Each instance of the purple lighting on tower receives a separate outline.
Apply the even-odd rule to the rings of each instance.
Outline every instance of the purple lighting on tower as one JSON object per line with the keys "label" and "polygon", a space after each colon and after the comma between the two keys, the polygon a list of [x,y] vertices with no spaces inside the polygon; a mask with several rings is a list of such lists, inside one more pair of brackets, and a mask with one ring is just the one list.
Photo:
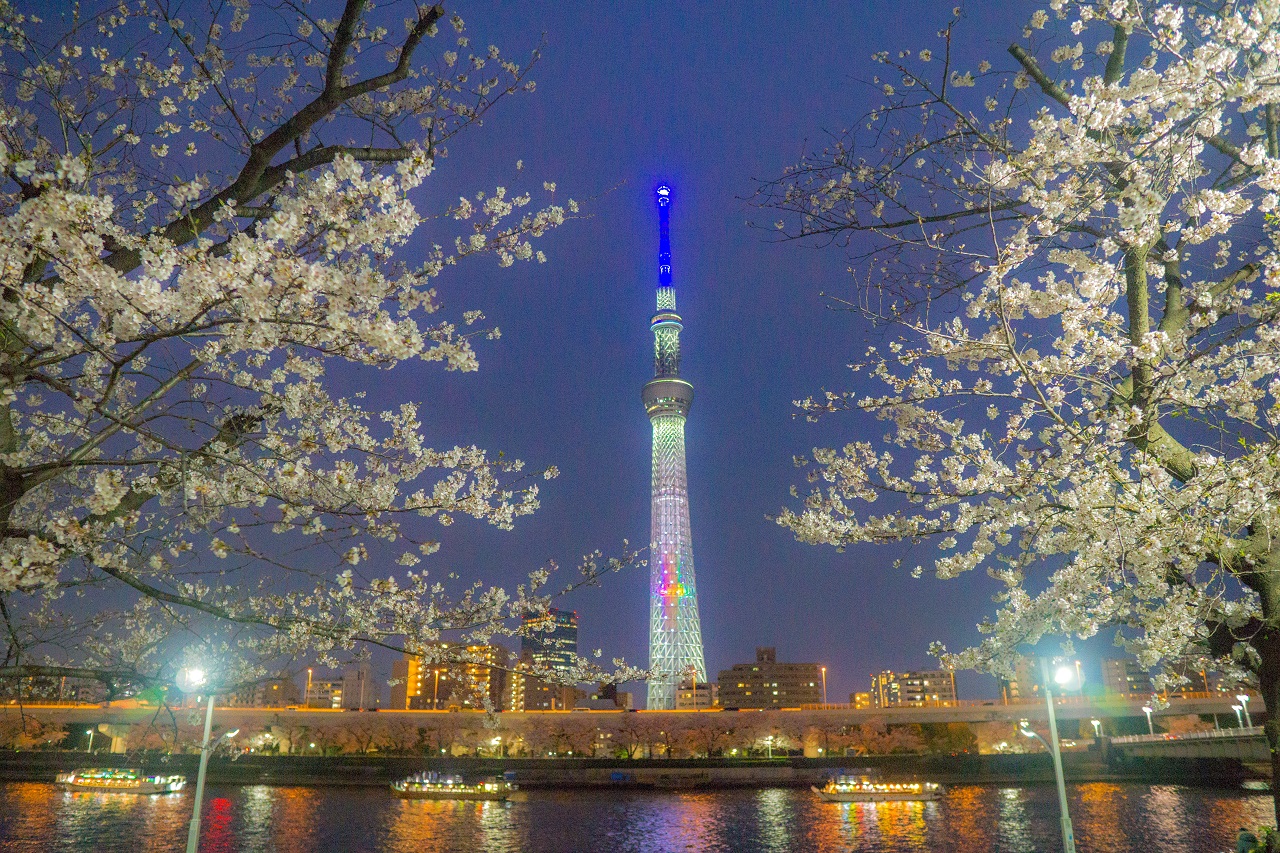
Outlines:
{"label": "purple lighting on tower", "polygon": [[693,399],[693,387],[679,375],[681,317],[676,310],[675,291],[671,284],[669,217],[672,189],[664,183],[655,190],[659,216],[659,285],[657,291],[657,311],[650,320],[654,339],[654,378],[643,387],[642,398],[653,429],[652,457],[650,631],[650,670],[654,673],[648,685],[648,709],[674,709],[681,680],[689,677],[706,684],[706,677],[693,563],[685,452],[685,421]]}

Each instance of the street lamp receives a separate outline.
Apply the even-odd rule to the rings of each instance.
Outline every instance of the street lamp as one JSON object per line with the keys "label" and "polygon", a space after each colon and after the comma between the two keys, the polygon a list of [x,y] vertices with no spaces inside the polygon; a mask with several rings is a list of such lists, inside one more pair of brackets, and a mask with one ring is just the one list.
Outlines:
{"label": "street lamp", "polygon": [[1152,719],[1153,707],[1144,704],[1141,709],[1146,716],[1149,730],[1149,734],[1154,734]]}
{"label": "street lamp", "polygon": [[767,756],[770,760],[772,757],[772,747],[774,738],[771,734],[765,738],[767,750]]}
{"label": "street lamp", "polygon": [[[1050,741],[1047,745],[1052,756],[1059,799],[1062,836],[1064,853],[1075,853],[1074,836],[1067,800],[1059,739],[1049,671],[1049,661],[1042,658],[1041,665],[1050,734]],[[1063,690],[1079,689],[1082,682],[1081,672],[1078,665],[1073,665],[1064,661],[1057,661],[1054,666],[1052,681]],[[1028,729],[1024,723],[1021,728],[1024,735],[1036,737],[1044,744],[1044,739]]]}
{"label": "street lamp", "polygon": [[826,665],[821,667],[823,697],[823,705],[825,706],[828,700],[827,695],[827,681],[826,677],[827,669]]}
{"label": "street lamp", "polygon": [[1243,728],[1244,723],[1241,714],[1242,706],[1238,704],[1233,704],[1231,707],[1235,713],[1237,717],[1238,727]]}
{"label": "street lamp", "polygon": [[1246,727],[1252,728],[1252,724],[1248,708],[1248,702],[1250,697],[1246,694],[1241,693],[1234,697],[1239,701],[1243,709]]}
{"label": "street lamp", "polygon": [[85,731],[89,736],[88,753],[92,754],[92,749],[94,736],[96,732],[96,729],[90,729]]}
{"label": "street lamp", "polygon": [[490,743],[498,757],[502,757],[501,743],[502,739],[501,736],[495,736]]}
{"label": "street lamp", "polygon": [[1095,739],[1100,739],[1100,733],[1101,721],[1098,719],[1091,719],[1091,725],[1093,726],[1095,734]]}
{"label": "street lamp", "polygon": [[[195,796],[187,843],[186,853],[197,853],[198,847],[204,784],[208,760],[214,702],[214,694],[209,691]],[[178,688],[189,695],[208,683],[207,675],[203,669],[194,667],[180,669],[177,676]]]}
{"label": "street lamp", "polygon": [[433,710],[438,710],[438,690],[441,671],[438,667],[434,669]]}

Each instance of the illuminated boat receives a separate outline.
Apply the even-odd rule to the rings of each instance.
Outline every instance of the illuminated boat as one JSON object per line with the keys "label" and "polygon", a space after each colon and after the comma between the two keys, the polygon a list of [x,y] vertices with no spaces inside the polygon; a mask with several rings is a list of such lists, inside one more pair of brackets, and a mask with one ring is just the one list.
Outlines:
{"label": "illuminated boat", "polygon": [[460,776],[443,775],[433,772],[415,774],[405,779],[391,783],[391,789],[394,796],[408,799],[506,801],[518,792],[518,786],[508,781],[488,778],[484,782],[469,784]]}
{"label": "illuminated boat", "polygon": [[174,793],[181,790],[187,782],[184,775],[145,775],[139,768],[79,768],[72,771],[58,774],[55,781],[58,786],[72,791],[141,794],[145,795]]}
{"label": "illuminated boat", "polygon": [[874,780],[868,776],[850,776],[842,775],[832,779],[822,788],[811,786],[812,790],[825,802],[878,802],[901,801],[934,801],[940,797],[942,790],[940,784],[929,782],[887,782]]}

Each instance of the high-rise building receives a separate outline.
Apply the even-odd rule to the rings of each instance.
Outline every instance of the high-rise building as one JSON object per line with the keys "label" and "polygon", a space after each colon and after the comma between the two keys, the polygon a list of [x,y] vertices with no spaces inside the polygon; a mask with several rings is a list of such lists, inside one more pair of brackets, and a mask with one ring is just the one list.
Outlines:
{"label": "high-rise building", "polygon": [[651,321],[655,349],[654,378],[643,387],[642,399],[652,427],[651,564],[650,597],[650,671],[647,707],[652,710],[675,709],[678,684],[691,677],[700,682],[706,681],[692,548],[685,452],[685,423],[693,398],[692,384],[681,378],[679,334],[683,327],[677,309],[672,277],[669,224],[672,189],[664,183],[655,190],[659,216],[659,259],[656,311]]}
{"label": "high-rise building", "polygon": [[945,670],[913,671],[897,673],[888,670],[872,675],[871,698],[872,705],[877,708],[947,706],[956,704],[957,698],[953,671]]}
{"label": "high-rise building", "polygon": [[544,613],[526,614],[522,620],[521,658],[530,662],[539,670],[549,670],[560,675],[567,675],[575,666],[578,649],[578,620],[576,612],[566,612],[551,608]]}
{"label": "high-rise building", "polygon": [[775,648],[761,647],[756,650],[756,663],[735,664],[728,670],[719,671],[718,680],[718,699],[723,708],[797,708],[803,705],[818,704],[822,701],[821,666],[816,663],[778,663]]}

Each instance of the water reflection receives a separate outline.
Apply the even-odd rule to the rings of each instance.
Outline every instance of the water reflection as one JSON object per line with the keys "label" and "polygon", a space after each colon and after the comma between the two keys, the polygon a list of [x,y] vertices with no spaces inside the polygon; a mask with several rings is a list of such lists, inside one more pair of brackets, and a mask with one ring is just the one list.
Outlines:
{"label": "water reflection", "polygon": [[[780,853],[793,850],[820,853],[904,853],[943,850],[959,853],[1012,853],[1060,849],[1057,799],[1052,786],[1007,787],[956,786],[938,803],[824,804],[805,789],[703,791],[681,794],[637,791],[536,791],[523,803],[393,800],[383,788],[333,788],[213,787],[207,792],[201,847],[202,853],[353,853],[437,851],[441,853],[558,853],[569,850],[606,850],[621,853]],[[1080,853],[1119,853],[1156,848],[1164,853],[1200,853],[1231,848],[1235,827],[1273,821],[1269,795],[1175,787],[1090,783],[1069,790]],[[190,793],[154,798],[119,794],[69,794],[43,784],[0,784],[0,853],[174,851],[182,848],[192,801]]]}
{"label": "water reflection", "polygon": [[977,850],[989,840],[991,828],[996,822],[995,811],[990,800],[990,790],[977,786],[959,786],[947,789],[942,808],[946,813],[949,834],[960,848]]}
{"label": "water reflection", "polygon": [[761,843],[761,849],[770,853],[785,853],[792,849],[791,836],[791,829],[793,821],[793,799],[787,796],[788,792],[782,789],[766,789],[758,792],[756,797],[757,805],[758,833]]}
{"label": "water reflection", "polygon": [[1125,799],[1124,789],[1116,783],[1086,783],[1077,787],[1078,804],[1072,804],[1072,814],[1075,836],[1087,839],[1089,850],[1123,850],[1127,844],[1127,837],[1124,831],[1121,808]]}
{"label": "water reflection", "polygon": [[1000,850],[1012,853],[1030,853],[1035,849],[1031,833],[1030,821],[1025,804],[1026,792],[1020,788],[1002,788],[997,791],[998,803],[997,836]]}
{"label": "water reflection", "polygon": [[390,820],[384,849],[391,852],[449,849],[461,841],[467,849],[495,851],[519,850],[510,831],[510,812],[517,804],[486,801],[467,801],[397,800],[390,808]]}
{"label": "water reflection", "polygon": [[1155,832],[1173,849],[1179,849],[1187,844],[1186,806],[1180,793],[1181,789],[1175,786],[1152,786],[1144,800],[1142,809]]}
{"label": "water reflection", "polygon": [[318,805],[323,800],[324,792],[320,789],[296,787],[284,788],[274,788],[265,786],[244,789],[247,794],[266,797],[273,805],[269,825],[262,829],[262,842],[272,841],[276,853],[307,853],[319,847],[315,839]]}

